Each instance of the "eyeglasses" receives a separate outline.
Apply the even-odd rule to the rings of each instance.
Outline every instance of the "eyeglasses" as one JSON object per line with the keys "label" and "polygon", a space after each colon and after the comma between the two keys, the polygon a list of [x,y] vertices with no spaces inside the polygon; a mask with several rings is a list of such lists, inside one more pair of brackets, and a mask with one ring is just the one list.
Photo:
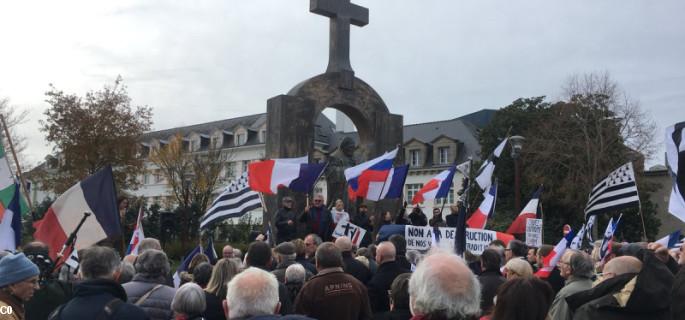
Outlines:
{"label": "eyeglasses", "polygon": [[321,202],[323,201],[319,199],[315,199],[314,202]]}

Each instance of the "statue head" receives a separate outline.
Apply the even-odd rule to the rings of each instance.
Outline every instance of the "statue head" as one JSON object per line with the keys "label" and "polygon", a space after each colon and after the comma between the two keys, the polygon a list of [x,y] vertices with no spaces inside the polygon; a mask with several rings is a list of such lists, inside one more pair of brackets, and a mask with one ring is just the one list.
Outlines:
{"label": "statue head", "polygon": [[339,150],[346,156],[350,158],[353,157],[355,149],[356,149],[355,143],[353,139],[349,137],[344,137],[341,141],[339,145]]}

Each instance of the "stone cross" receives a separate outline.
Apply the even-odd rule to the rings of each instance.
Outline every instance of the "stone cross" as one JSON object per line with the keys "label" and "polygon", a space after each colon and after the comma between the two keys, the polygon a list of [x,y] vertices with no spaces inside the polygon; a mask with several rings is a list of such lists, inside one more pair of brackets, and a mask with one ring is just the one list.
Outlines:
{"label": "stone cross", "polygon": [[368,9],[351,3],[350,0],[310,0],[310,12],[329,17],[330,21],[329,60],[326,72],[339,72],[349,76],[353,76],[354,72],[351,67],[349,55],[350,45],[350,23],[361,27],[368,24],[369,14]]}

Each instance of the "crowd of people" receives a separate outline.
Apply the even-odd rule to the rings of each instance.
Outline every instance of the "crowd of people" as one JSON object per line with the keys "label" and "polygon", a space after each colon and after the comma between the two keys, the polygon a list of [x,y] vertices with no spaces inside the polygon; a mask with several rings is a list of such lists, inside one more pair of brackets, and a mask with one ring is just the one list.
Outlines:
{"label": "crowd of people", "polygon": [[[360,221],[359,215],[368,217],[365,206],[352,216],[339,205],[334,213],[323,207],[323,197],[317,196],[306,216],[292,214],[292,199],[286,199],[275,224],[284,231],[273,246],[261,237],[248,245],[244,253],[228,244],[222,249],[222,257],[213,263],[202,253],[195,255],[187,269],[180,277],[180,285],[175,288],[168,257],[156,239],[146,238],[140,242],[138,254],[121,258],[113,248],[102,246],[93,246],[79,251],[79,270],[76,276],[62,270],[56,271],[48,256],[49,248],[41,242],[27,243],[19,253],[2,253],[0,260],[0,310],[12,310],[11,314],[0,314],[0,319],[223,319],[412,319],[416,320],[465,319],[552,319],[679,319],[685,317],[685,307],[678,302],[685,300],[685,254],[653,243],[612,243],[612,253],[599,260],[599,242],[589,251],[567,249],[546,278],[534,275],[554,247],[528,248],[523,241],[512,240],[505,244],[496,239],[478,256],[467,252],[463,257],[437,249],[427,252],[408,250],[405,238],[399,234],[358,247],[347,237],[330,238],[336,217]],[[292,227],[298,223],[308,223],[308,234],[301,238]],[[405,219],[422,223],[429,219],[415,211]],[[435,214],[430,220],[437,223],[440,216]]]}

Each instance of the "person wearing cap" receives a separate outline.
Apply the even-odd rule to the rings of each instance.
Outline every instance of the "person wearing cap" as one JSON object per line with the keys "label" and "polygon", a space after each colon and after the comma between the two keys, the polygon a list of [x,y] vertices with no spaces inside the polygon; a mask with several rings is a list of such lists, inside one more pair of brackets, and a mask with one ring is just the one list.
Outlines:
{"label": "person wearing cap", "polygon": [[9,319],[24,320],[24,303],[30,299],[33,295],[35,290],[39,289],[39,268],[33,263],[22,253],[4,256],[0,261],[0,307],[3,310],[11,310],[10,314],[3,314],[3,319]]}
{"label": "person wearing cap", "polygon": [[[296,255],[295,245],[291,242],[284,242],[276,246],[275,250],[274,250],[276,254],[277,266],[272,272],[281,283],[285,283],[285,276],[286,270],[290,265],[297,264],[296,260],[297,254]],[[307,271],[306,275],[306,279],[309,279],[313,275],[311,272]]]}
{"label": "person wearing cap", "polygon": [[353,276],[362,283],[365,284],[369,281],[372,275],[369,268],[364,265],[364,264],[355,258],[352,252],[353,245],[349,237],[345,236],[341,236],[343,237],[338,237],[334,243],[335,245],[341,252],[343,260],[343,270],[347,273]]}
{"label": "person wearing cap", "polygon": [[282,200],[282,206],[276,213],[275,223],[277,234],[277,244],[293,240],[296,236],[297,231],[296,220],[296,214],[293,209],[294,203],[293,198],[285,196]]}

